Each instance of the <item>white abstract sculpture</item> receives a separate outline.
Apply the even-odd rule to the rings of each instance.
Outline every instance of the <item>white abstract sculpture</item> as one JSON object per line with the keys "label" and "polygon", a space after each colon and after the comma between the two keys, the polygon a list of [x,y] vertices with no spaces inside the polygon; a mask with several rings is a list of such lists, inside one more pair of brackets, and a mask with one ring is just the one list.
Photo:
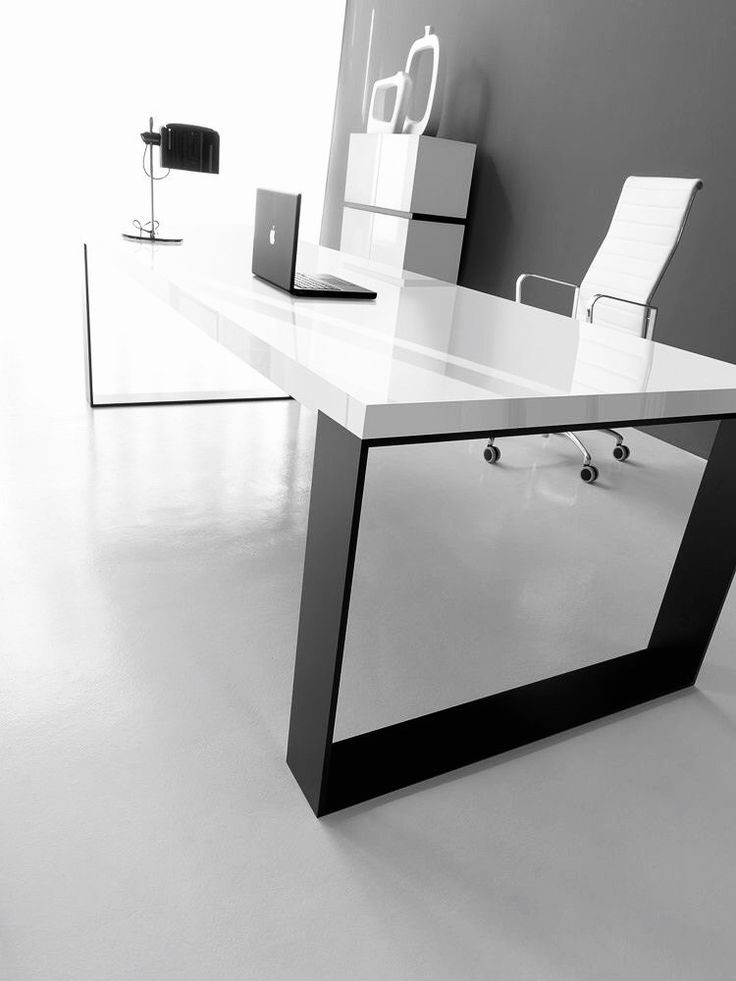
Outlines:
{"label": "white abstract sculpture", "polygon": [[[373,87],[367,122],[367,132],[396,133],[401,132],[405,114],[406,105],[412,89],[412,81],[410,76],[407,72],[399,71],[395,75],[376,81]],[[381,117],[379,107],[385,105],[388,94],[393,88],[395,92],[395,102],[391,116],[388,120]]]}
{"label": "white abstract sculpture", "polygon": [[434,112],[439,68],[439,40],[431,26],[427,24],[424,36],[413,43],[409,51],[405,68],[405,72],[411,79],[411,69],[413,61],[424,51],[431,51],[433,60],[431,80],[424,113],[418,120],[406,116],[403,123],[402,132],[418,135],[432,135],[436,132],[437,124],[436,112]]}
{"label": "white abstract sculpture", "polygon": [[[407,58],[405,69],[392,76],[377,80],[373,87],[366,129],[367,133],[403,133],[417,135],[434,135],[437,128],[437,121],[436,93],[438,85],[439,59],[439,38],[427,24],[424,36],[418,39],[411,45]],[[429,51],[432,55],[432,71],[426,105],[421,118],[415,119],[408,116],[406,111],[413,89],[412,67],[423,51]],[[395,103],[390,119],[384,119],[380,114],[380,107],[385,104],[388,93],[395,88]]]}

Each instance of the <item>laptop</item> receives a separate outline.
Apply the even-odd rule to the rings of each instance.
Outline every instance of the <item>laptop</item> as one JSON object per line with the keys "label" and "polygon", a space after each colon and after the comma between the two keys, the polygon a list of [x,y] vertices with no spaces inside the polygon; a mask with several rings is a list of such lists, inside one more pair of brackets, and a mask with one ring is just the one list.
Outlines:
{"label": "laptop", "polygon": [[371,300],[376,298],[377,293],[329,274],[304,274],[296,271],[296,261],[301,200],[301,195],[273,191],[257,188],[252,270],[254,275],[295,296],[304,297]]}

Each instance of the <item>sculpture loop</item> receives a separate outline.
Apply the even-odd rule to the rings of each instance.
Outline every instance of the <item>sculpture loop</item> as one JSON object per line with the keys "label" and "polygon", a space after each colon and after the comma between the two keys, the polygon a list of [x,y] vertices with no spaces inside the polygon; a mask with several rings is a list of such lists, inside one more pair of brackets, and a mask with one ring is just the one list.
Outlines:
{"label": "sculpture loop", "polygon": [[[395,75],[377,80],[373,87],[367,122],[367,132],[396,133],[401,132],[405,114],[406,105],[412,89],[412,81],[410,76],[407,72],[399,71]],[[380,107],[384,105],[391,89],[395,89],[395,101],[392,113],[389,119],[382,118]]]}
{"label": "sculpture loop", "polygon": [[424,36],[413,43],[408,53],[405,71],[411,78],[411,69],[413,63],[423,51],[431,51],[433,60],[430,85],[424,112],[420,118],[416,119],[406,116],[403,123],[402,132],[418,135],[434,135],[437,125],[436,114],[434,113],[439,67],[439,41],[438,36],[434,34],[431,25],[426,25]]}

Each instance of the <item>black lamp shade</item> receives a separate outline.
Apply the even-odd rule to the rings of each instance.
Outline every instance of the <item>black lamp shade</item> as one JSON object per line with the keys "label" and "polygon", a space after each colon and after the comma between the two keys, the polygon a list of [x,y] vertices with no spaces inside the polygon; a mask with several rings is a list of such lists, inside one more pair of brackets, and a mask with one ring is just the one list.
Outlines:
{"label": "black lamp shade", "polygon": [[161,166],[167,168],[207,173],[219,173],[219,135],[214,129],[186,124],[168,124],[161,128],[160,135]]}

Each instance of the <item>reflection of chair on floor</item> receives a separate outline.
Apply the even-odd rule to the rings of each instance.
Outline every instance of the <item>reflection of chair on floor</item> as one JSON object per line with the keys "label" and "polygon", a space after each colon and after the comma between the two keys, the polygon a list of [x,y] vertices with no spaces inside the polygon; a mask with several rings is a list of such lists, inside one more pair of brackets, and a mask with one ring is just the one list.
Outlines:
{"label": "reflection of chair on floor", "polygon": [[[625,182],[607,234],[580,286],[530,273],[521,274],[516,283],[516,302],[522,302],[522,286],[527,279],[534,278],[574,289],[571,317],[629,332],[636,336],[651,339],[656,315],[652,300],[680,239],[696,193],[703,186],[699,179],[629,177]],[[582,479],[587,482],[594,482],[599,475],[589,452],[574,432],[560,433],[575,444],[583,456]],[[630,454],[621,434],[611,430],[602,430],[615,438],[614,458],[625,461]],[[487,462],[496,463],[501,456],[492,433],[483,454]]]}

